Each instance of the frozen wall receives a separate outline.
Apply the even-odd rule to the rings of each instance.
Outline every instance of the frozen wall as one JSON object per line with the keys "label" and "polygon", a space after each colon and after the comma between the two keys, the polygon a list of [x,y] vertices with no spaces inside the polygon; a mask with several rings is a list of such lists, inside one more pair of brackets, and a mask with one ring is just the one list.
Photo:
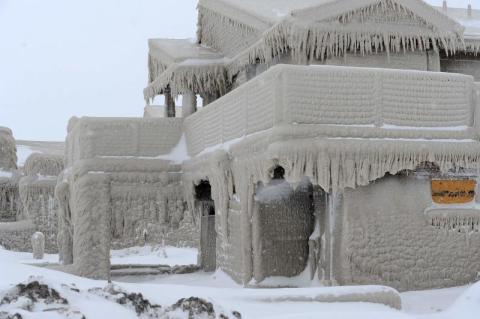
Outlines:
{"label": "frozen wall", "polygon": [[387,54],[383,52],[376,54],[373,53],[368,55],[354,54],[348,54],[342,57],[332,57],[324,61],[326,65],[352,66],[359,67],[391,68],[392,69],[408,69],[424,71],[440,71],[440,64],[438,52],[428,52],[416,51],[418,52],[396,53]]}
{"label": "frozen wall", "polygon": [[229,205],[228,222],[226,233],[226,236],[227,240],[217,241],[217,266],[227,273],[237,282],[242,282],[244,272],[243,265],[242,244],[241,246],[243,231],[241,225],[241,213],[242,215],[240,204],[237,200],[231,200]]}
{"label": "frozen wall", "polygon": [[338,247],[337,280],[342,284],[384,284],[403,290],[438,288],[462,285],[475,281],[480,267],[480,232],[466,233],[435,228],[429,225],[423,210],[432,205],[430,182],[429,178],[418,178],[414,176],[394,177],[382,178],[368,186],[346,191],[344,195],[343,211],[337,211],[338,218],[342,220]]}

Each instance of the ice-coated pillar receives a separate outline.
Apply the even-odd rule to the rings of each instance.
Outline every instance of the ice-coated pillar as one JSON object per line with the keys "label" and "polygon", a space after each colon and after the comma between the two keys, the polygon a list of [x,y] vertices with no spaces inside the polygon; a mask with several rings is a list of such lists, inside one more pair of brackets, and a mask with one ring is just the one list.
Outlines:
{"label": "ice-coated pillar", "polygon": [[184,92],[183,96],[182,115],[184,118],[196,112],[197,108],[197,103],[196,96],[193,91],[189,91],[185,93]]}
{"label": "ice-coated pillar", "polygon": [[72,216],[70,206],[70,193],[69,184],[63,181],[64,173],[62,172],[60,178],[61,182],[57,183],[55,190],[55,198],[58,204],[57,213],[58,228],[57,241],[59,256],[59,261],[61,265],[69,265],[73,263],[73,240],[72,236],[73,232],[72,225]]}
{"label": "ice-coated pillar", "polygon": [[175,102],[171,93],[171,91],[168,87],[164,92],[165,98],[165,117],[176,117]]}
{"label": "ice-coated pillar", "polygon": [[73,193],[74,194],[72,211],[74,227],[73,242],[73,261],[74,271],[76,275],[82,276],[95,279],[108,279],[110,275],[110,216],[110,181],[108,175],[104,174],[87,174],[76,180]]}

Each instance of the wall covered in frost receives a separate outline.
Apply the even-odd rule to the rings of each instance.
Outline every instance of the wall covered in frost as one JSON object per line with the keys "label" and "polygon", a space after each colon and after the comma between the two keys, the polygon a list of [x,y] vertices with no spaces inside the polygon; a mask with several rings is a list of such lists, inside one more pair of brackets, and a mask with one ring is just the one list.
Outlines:
{"label": "wall covered in frost", "polygon": [[[403,290],[438,288],[462,285],[475,281],[480,270],[480,233],[452,231],[433,227],[423,211],[432,205],[430,180],[413,176],[396,176],[383,178],[367,186],[345,191],[343,210],[335,212],[341,221],[340,235],[337,239],[339,254],[337,280],[342,284],[384,284]],[[457,210],[453,214],[462,213]]]}

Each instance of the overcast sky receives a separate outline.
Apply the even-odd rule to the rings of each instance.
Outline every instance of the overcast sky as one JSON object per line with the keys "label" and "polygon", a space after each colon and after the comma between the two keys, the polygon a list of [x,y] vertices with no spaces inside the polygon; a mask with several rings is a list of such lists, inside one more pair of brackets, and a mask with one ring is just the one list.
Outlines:
{"label": "overcast sky", "polygon": [[[65,140],[67,120],[72,116],[142,116],[144,104],[142,91],[147,81],[147,39],[156,37],[173,38],[194,38],[196,28],[196,0],[0,0],[0,126],[11,127],[17,139],[43,140]],[[476,8],[480,7],[480,0],[448,0],[449,5],[466,7],[469,2]],[[441,6],[442,0],[428,0]]]}
{"label": "overcast sky", "polygon": [[70,116],[142,116],[144,104],[142,91],[147,83],[147,39],[157,37],[194,38],[196,30],[196,0],[0,0],[0,126],[11,127],[17,139],[47,140],[63,140],[66,134],[66,126]]}

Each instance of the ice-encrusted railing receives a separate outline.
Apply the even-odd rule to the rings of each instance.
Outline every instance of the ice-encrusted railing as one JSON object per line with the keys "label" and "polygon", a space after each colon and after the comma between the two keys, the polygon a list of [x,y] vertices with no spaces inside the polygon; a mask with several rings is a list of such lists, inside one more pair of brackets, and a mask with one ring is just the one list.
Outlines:
{"label": "ice-encrusted railing", "polygon": [[179,118],[95,118],[85,117],[80,119],[74,118],[69,122],[69,130],[66,141],[66,163],[67,167],[73,165],[75,161],[83,159],[89,159],[97,157],[119,156],[126,157],[154,157],[159,155],[168,154],[181,138],[183,126],[183,119]]}
{"label": "ice-encrusted railing", "polygon": [[[378,138],[393,137],[391,131],[402,132],[397,138],[410,135],[419,138],[437,139],[446,138],[460,139],[473,137],[473,130],[478,87],[470,76],[449,73],[403,70],[326,66],[277,65],[255,78],[185,119],[185,127],[188,151],[191,156],[196,155],[208,148],[275,127],[288,129],[318,131],[329,131],[331,137],[338,133],[343,137],[374,137]],[[364,135],[368,129],[370,135]]]}

